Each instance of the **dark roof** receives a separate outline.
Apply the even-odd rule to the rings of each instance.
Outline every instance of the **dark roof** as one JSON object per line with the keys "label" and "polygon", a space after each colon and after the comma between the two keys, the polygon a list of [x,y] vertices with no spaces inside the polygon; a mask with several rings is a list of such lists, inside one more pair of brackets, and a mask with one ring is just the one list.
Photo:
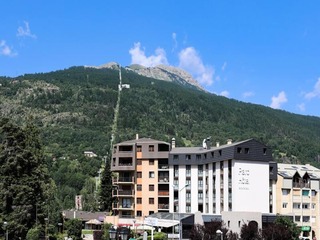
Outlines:
{"label": "dark roof", "polygon": [[107,212],[91,212],[75,210],[64,210],[62,213],[64,218],[67,219],[71,219],[75,218],[80,219],[83,221],[88,221],[92,219],[96,219],[100,221],[104,221],[105,216],[109,215],[109,213]]}
{"label": "dark roof", "polygon": [[209,148],[197,147],[177,147],[171,149],[170,154],[188,154],[201,153],[210,152],[216,150],[232,147],[236,146],[243,143],[250,141],[254,139],[248,139],[246,140],[229,144],[220,145],[219,147],[213,146],[212,146],[208,149]]}
{"label": "dark roof", "polygon": [[155,140],[150,138],[138,138],[140,139],[135,139],[126,141],[116,144],[117,145],[133,144],[140,143],[157,143],[170,144],[164,141]]}

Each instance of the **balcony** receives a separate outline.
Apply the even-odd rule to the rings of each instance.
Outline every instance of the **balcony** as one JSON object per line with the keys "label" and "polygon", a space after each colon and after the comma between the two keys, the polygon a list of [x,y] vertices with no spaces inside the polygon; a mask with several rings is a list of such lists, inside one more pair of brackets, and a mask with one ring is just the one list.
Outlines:
{"label": "balcony", "polygon": [[158,164],[158,170],[169,170],[169,165],[167,164]]}
{"label": "balcony", "polygon": [[162,204],[158,204],[158,209],[164,210],[168,210],[169,208],[169,204],[168,203],[164,203]]}
{"label": "balcony", "polygon": [[133,176],[131,177],[113,177],[113,183],[114,185],[123,184],[127,184],[129,183],[134,184],[134,178]]}
{"label": "balcony", "polygon": [[134,195],[134,190],[128,190],[117,189],[113,190],[113,196],[124,197],[133,197]]}
{"label": "balcony", "polygon": [[125,204],[117,203],[113,205],[113,209],[121,210],[134,211],[134,204]]}
{"label": "balcony", "polygon": [[293,182],[293,188],[310,188],[310,183],[297,182]]}
{"label": "balcony", "polygon": [[159,192],[158,190],[158,196],[169,196],[169,191],[164,190],[160,190]]}
{"label": "balcony", "polygon": [[169,183],[169,176],[159,176],[159,183]]}

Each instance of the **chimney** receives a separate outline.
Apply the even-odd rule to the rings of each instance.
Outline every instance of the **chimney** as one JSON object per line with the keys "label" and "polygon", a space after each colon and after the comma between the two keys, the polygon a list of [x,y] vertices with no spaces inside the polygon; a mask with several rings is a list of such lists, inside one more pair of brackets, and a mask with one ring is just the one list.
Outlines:
{"label": "chimney", "polygon": [[232,144],[232,139],[228,139],[227,142],[228,145]]}
{"label": "chimney", "polygon": [[216,147],[219,147],[220,145],[220,143],[218,142],[216,142]]}
{"label": "chimney", "polygon": [[136,140],[140,139],[139,138],[139,134],[137,132],[136,136]]}
{"label": "chimney", "polygon": [[172,142],[171,147],[172,149],[175,148],[175,138],[172,138]]}

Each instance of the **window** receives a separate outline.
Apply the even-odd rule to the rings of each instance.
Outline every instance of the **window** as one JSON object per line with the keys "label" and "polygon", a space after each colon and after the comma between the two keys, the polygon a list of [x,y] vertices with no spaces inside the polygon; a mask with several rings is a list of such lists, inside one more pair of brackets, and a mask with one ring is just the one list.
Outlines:
{"label": "window", "polygon": [[150,160],[149,161],[149,165],[154,165],[154,159]]}
{"label": "window", "polygon": [[[189,179],[187,180],[186,181],[186,185],[189,186],[191,186],[191,180]],[[189,187],[185,187],[187,188]],[[178,184],[177,183],[177,185],[178,185]]]}
{"label": "window", "polygon": [[139,145],[137,147],[137,152],[142,152],[142,147],[143,146]]}
{"label": "window", "polygon": [[219,156],[222,156],[222,150],[217,151],[219,152]]}
{"label": "window", "polygon": [[285,196],[290,194],[290,189],[282,189],[282,195],[284,195]]}
{"label": "window", "polygon": [[302,195],[305,196],[309,196],[309,190],[302,190]]}
{"label": "window", "polygon": [[198,199],[201,200],[203,199],[203,193],[202,192],[198,192]]}
{"label": "window", "polygon": [[295,216],[295,219],[294,217],[295,222],[300,222],[300,218],[301,220],[300,216]]}
{"label": "window", "polygon": [[316,196],[317,194],[318,193],[314,190],[311,191],[311,196]]}
{"label": "window", "polygon": [[154,198],[149,198],[149,204],[154,204]]}
{"label": "window", "polygon": [[316,208],[316,203],[312,203],[311,208],[314,209]]}
{"label": "window", "polygon": [[245,148],[245,154],[249,154],[249,148]]}
{"label": "window", "polygon": [[188,205],[186,207],[186,212],[189,213],[191,212],[191,207],[192,206]]}
{"label": "window", "polygon": [[154,185],[149,185],[149,191],[154,191]]}
{"label": "window", "polygon": [[137,172],[137,178],[142,178],[142,172]]}
{"label": "window", "polygon": [[214,152],[211,152],[211,157],[214,158]]}
{"label": "window", "polygon": [[203,180],[198,180],[198,188],[203,188]]}
{"label": "window", "polygon": [[140,159],[137,160],[137,165],[142,165],[142,160]]}
{"label": "window", "polygon": [[137,184],[137,191],[142,191],[142,185],[141,184]]}
{"label": "window", "polygon": [[267,153],[267,148],[263,148],[263,154],[266,155]]}
{"label": "window", "polygon": [[154,171],[150,171],[149,174],[149,178],[154,178],[155,176],[155,175]]}
{"label": "window", "polygon": [[186,155],[186,160],[191,160],[191,155],[187,154],[189,155]]}
{"label": "window", "polygon": [[201,160],[201,155],[199,154],[196,155],[196,160]]}
{"label": "window", "polygon": [[142,216],[142,211],[137,211],[137,216],[141,216],[140,217]]}
{"label": "window", "polygon": [[186,165],[186,174],[187,176],[191,176],[191,165]]}
{"label": "window", "polygon": [[242,148],[240,147],[237,148],[237,153],[240,153],[238,154],[242,153]]}
{"label": "window", "polygon": [[284,202],[282,205],[282,208],[287,208],[288,203]]}
{"label": "window", "polygon": [[203,165],[198,165],[198,175],[201,176],[203,175]]}
{"label": "window", "polygon": [[293,208],[296,209],[300,209],[301,205],[300,207],[300,203],[293,203]]}
{"label": "window", "polygon": [[205,153],[204,155],[204,159],[207,159],[207,154]]}
{"label": "window", "polygon": [[179,156],[177,155],[173,155],[173,160],[178,160],[179,158]]}
{"label": "window", "polygon": [[142,204],[142,198],[137,198],[137,204]]}
{"label": "window", "polygon": [[302,206],[303,209],[309,209],[309,204],[307,203],[303,203]]}
{"label": "window", "polygon": [[191,201],[191,194],[192,193],[188,192],[186,194],[186,201],[189,202]]}
{"label": "window", "polygon": [[149,211],[149,215],[155,214],[154,213],[154,211]]}
{"label": "window", "polygon": [[149,145],[149,152],[154,152],[154,145]]}

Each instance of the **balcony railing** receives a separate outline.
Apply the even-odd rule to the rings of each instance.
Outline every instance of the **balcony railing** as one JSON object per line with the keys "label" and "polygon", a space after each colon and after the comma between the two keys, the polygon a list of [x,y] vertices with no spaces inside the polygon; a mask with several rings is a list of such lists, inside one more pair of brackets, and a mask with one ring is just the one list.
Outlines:
{"label": "balcony railing", "polygon": [[293,182],[293,187],[296,188],[310,188],[310,183],[305,183],[297,182]]}
{"label": "balcony railing", "polygon": [[162,176],[164,177],[159,177],[159,182],[169,182],[169,176]]}
{"label": "balcony railing", "polygon": [[158,191],[158,195],[161,196],[169,196],[169,191],[165,191],[161,190],[163,191]]}
{"label": "balcony railing", "polygon": [[132,204],[126,204],[116,203],[118,204],[114,204],[114,209],[129,210],[134,210],[134,206],[133,202]]}
{"label": "balcony railing", "polygon": [[113,179],[113,183],[134,183],[134,177],[114,177]]}
{"label": "balcony railing", "polygon": [[125,190],[117,189],[113,191],[113,196],[133,196],[134,194],[134,190]]}
{"label": "balcony railing", "polygon": [[159,170],[168,170],[169,169],[169,165],[167,164],[159,164],[158,167]]}
{"label": "balcony railing", "polygon": [[158,204],[158,209],[169,209],[169,204]]}

